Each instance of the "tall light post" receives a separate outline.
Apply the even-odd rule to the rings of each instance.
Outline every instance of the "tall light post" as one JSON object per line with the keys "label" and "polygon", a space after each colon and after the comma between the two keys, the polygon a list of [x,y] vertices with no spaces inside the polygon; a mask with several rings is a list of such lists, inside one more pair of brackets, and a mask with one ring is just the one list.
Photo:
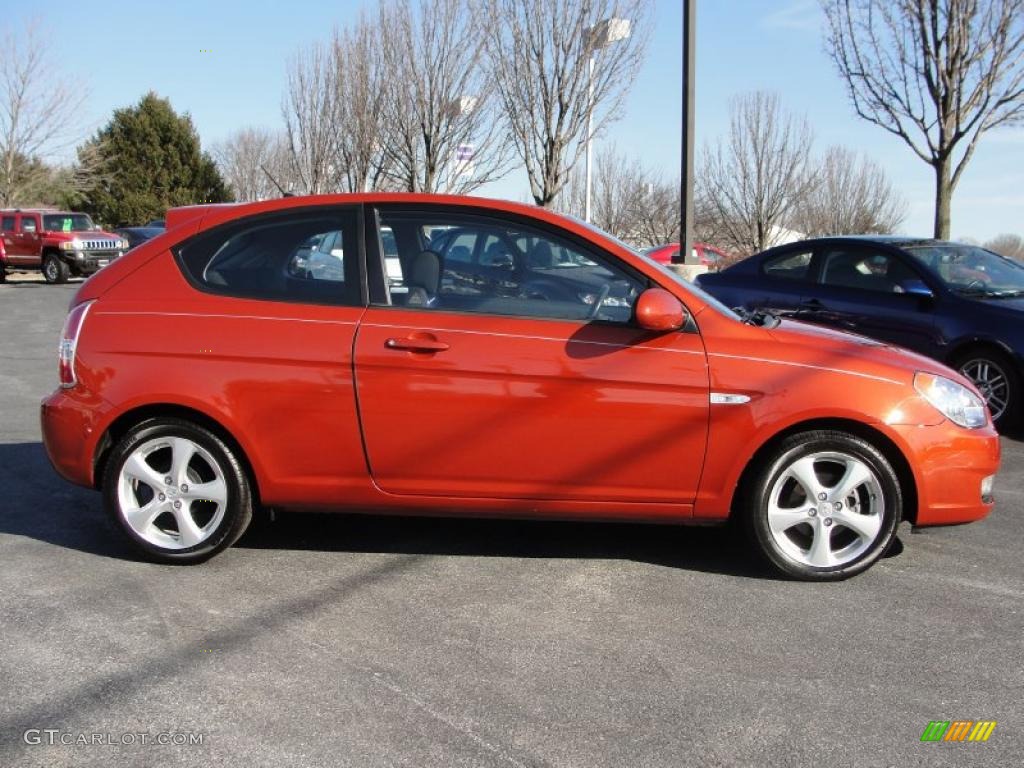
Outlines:
{"label": "tall light post", "polygon": [[683,80],[682,107],[681,207],[680,250],[683,257],[682,263],[691,267],[700,264],[693,251],[693,226],[694,204],[693,200],[694,178],[694,132],[696,0],[684,0],[683,13],[683,36],[682,69]]}
{"label": "tall light post", "polygon": [[592,126],[594,105],[593,100],[593,80],[595,64],[594,52],[611,44],[629,38],[631,31],[631,19],[608,18],[587,29],[588,73],[588,93],[585,156],[585,221],[589,223],[591,219],[592,163]]}

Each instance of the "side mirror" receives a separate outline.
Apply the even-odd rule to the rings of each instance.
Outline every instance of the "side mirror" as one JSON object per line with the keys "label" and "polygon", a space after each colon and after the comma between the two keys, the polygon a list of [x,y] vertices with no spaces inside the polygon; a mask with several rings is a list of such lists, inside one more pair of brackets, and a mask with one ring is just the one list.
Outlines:
{"label": "side mirror", "polygon": [[909,279],[901,281],[900,285],[904,293],[924,298],[934,298],[934,294],[931,288],[920,279]]}
{"label": "side mirror", "polygon": [[675,331],[683,327],[685,320],[685,311],[680,301],[667,290],[660,288],[649,288],[640,295],[636,303],[636,319],[639,326],[647,330],[661,332]]}

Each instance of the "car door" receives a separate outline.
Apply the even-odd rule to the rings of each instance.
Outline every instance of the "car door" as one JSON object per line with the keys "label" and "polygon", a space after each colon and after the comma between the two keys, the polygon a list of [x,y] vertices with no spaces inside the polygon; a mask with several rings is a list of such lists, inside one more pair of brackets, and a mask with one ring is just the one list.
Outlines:
{"label": "car door", "polygon": [[35,214],[20,214],[16,235],[19,240],[19,263],[24,266],[35,266],[41,263],[41,237],[39,216]]}
{"label": "car door", "polygon": [[6,261],[12,266],[18,266],[22,265],[24,257],[21,240],[18,235],[17,222],[17,216],[12,213],[3,215],[0,219],[0,236],[2,236]]}
{"label": "car door", "polygon": [[[608,254],[597,254],[580,242],[524,222],[476,214],[473,219],[490,230],[505,228],[511,239],[529,229],[535,239],[546,238],[553,247],[572,248],[604,267],[609,279],[631,281],[630,306],[622,299],[602,304],[550,300],[524,295],[469,295],[445,290],[444,264],[435,277],[432,256],[403,254],[401,262],[410,269],[409,289],[373,302],[360,324],[355,347],[355,369],[359,409],[367,455],[374,480],[381,489],[391,494],[547,500],[551,499],[689,503],[695,496],[702,466],[708,419],[708,377],[702,340],[691,323],[687,331],[655,335],[632,324],[632,303],[647,282]],[[398,244],[416,242],[409,232],[466,224],[460,209],[382,207],[378,224],[396,233]],[[404,304],[416,290],[429,296],[422,305]],[[424,273],[434,282],[426,286],[414,279]],[[379,243],[370,242],[367,258],[379,250]]]}
{"label": "car door", "polygon": [[821,246],[818,255],[818,281],[807,289],[803,318],[891,343],[926,354],[934,355],[939,341],[934,320],[933,299],[914,292],[914,285],[923,283],[924,279],[920,272],[897,252],[869,245],[841,244]]}

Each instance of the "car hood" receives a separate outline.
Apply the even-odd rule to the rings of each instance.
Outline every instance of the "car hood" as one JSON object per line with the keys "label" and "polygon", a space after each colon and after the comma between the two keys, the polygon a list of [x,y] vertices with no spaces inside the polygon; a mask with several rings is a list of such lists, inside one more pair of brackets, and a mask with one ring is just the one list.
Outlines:
{"label": "car hood", "polygon": [[874,376],[912,385],[914,374],[919,371],[942,375],[975,390],[974,385],[959,373],[932,359],[905,349],[859,335],[789,319],[781,319],[777,326],[767,330],[773,340],[788,346],[788,356],[810,366],[846,370],[865,375]]}
{"label": "car hood", "polygon": [[971,299],[983,304],[987,307],[998,310],[1004,310],[1016,316],[1024,312],[1024,297],[1008,298],[983,298],[980,297]]}

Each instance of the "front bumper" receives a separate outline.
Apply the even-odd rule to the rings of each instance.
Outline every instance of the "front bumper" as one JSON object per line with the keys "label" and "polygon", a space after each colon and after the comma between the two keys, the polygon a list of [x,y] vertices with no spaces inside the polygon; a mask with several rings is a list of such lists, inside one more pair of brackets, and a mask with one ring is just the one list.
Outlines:
{"label": "front bumper", "polygon": [[75,272],[82,275],[89,275],[95,273],[119,257],[119,252],[84,252],[80,259],[77,251],[66,255],[66,260],[70,268]]}
{"label": "front bumper", "polygon": [[904,452],[909,458],[916,482],[918,494],[918,506],[915,524],[919,526],[949,525],[969,522],[985,518],[996,505],[992,497],[982,498],[982,484],[985,479],[996,474],[1000,463],[1000,447],[999,436],[991,425],[976,430],[964,429],[947,420],[935,426],[903,426],[894,428],[905,445]]}

